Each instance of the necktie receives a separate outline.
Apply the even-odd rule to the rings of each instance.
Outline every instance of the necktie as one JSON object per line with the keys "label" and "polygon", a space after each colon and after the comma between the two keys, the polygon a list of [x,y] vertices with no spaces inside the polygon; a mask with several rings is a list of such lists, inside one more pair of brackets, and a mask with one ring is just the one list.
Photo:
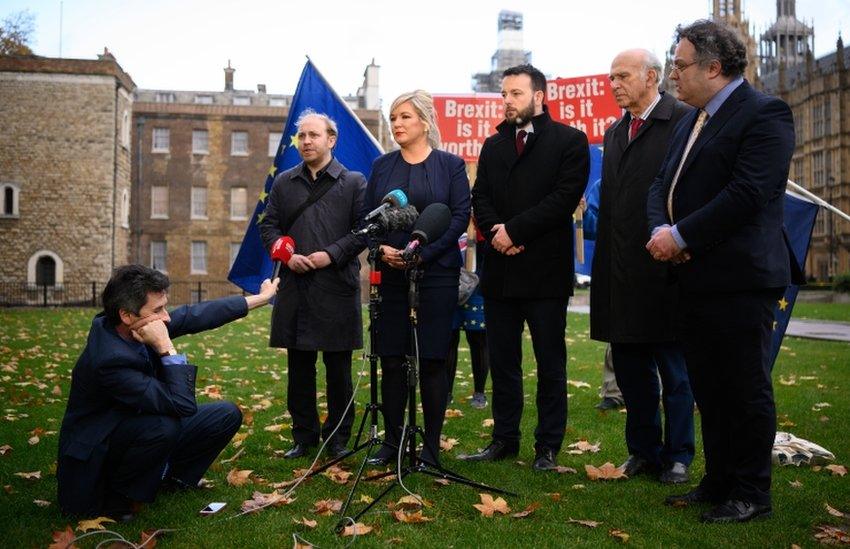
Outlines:
{"label": "necktie", "polygon": [[671,223],[673,222],[673,215],[672,204],[674,191],[683,166],[693,145],[696,140],[708,117],[708,113],[701,109],[684,150],[675,174],[672,180],[668,194],[667,201],[667,207],[668,213]]}
{"label": "necktie", "polygon": [[645,121],[640,118],[635,117],[631,119],[629,127],[629,141],[633,140],[641,127]]}
{"label": "necktie", "polygon": [[525,144],[525,138],[528,133],[524,130],[519,130],[516,135],[516,147],[517,155],[520,156],[524,150]]}

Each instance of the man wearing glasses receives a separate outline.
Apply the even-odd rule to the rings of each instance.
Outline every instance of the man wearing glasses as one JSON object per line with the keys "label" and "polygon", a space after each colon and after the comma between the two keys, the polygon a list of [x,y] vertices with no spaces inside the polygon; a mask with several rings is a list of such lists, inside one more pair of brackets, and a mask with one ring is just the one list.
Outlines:
{"label": "man wearing glasses", "polygon": [[714,506],[701,515],[704,522],[741,522],[771,514],[771,450],[775,434],[776,415],[770,374],[769,353],[774,306],[790,282],[803,283],[783,231],[783,196],[794,145],[794,129],[791,111],[783,101],[755,91],[741,76],[747,63],[745,47],[733,31],[715,22],[699,21],[678,29],[673,70],[669,73],[680,99],[698,109],[683,118],[675,130],[662,167],[649,193],[647,211],[651,238],[645,247],[656,261],[672,262],[679,286],[678,329],[683,344],[692,390],[701,413],[706,470],[700,484],[688,493],[667,498],[668,505],[709,504]]}

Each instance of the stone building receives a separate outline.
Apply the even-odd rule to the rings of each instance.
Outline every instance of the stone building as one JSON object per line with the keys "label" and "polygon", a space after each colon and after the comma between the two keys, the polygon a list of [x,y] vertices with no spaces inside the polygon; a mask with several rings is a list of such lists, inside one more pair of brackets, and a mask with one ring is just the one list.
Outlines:
{"label": "stone building", "polygon": [[518,12],[504,10],[499,13],[498,20],[497,49],[491,58],[491,68],[490,72],[474,74],[472,78],[472,87],[475,92],[483,93],[488,92],[497,93],[501,91],[502,72],[510,67],[531,62],[531,52],[523,50],[523,15]]}
{"label": "stone building", "polygon": [[[234,85],[234,68],[227,64],[223,91],[136,90],[133,117],[132,260],[163,270],[177,283],[172,291],[179,292],[181,283],[188,282],[193,293],[188,299],[197,299],[197,282],[205,284],[201,297],[205,299],[235,289],[226,280],[274,158],[289,111],[290,95],[268,94],[265,85],[259,84],[256,91],[236,89]],[[378,67],[373,63],[366,68],[363,85],[357,95],[343,98],[365,125],[386,148],[390,137],[381,113],[377,90]]]}
{"label": "stone building", "polygon": [[30,290],[37,284],[48,286],[56,300],[75,300],[74,292],[82,292],[84,298],[91,295],[90,284],[107,280],[113,267],[126,262],[129,256],[130,212],[131,121],[135,83],[107,50],[95,60],[61,59],[32,56],[14,57],[0,56],[0,195],[2,202],[0,213],[0,282],[28,283]]}

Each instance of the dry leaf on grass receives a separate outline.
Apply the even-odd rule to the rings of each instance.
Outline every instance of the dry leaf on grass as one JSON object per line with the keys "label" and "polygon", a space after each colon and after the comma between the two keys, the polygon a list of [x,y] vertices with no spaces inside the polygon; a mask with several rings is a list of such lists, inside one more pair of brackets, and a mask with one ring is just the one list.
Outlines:
{"label": "dry leaf on grass", "polygon": [[850,533],[847,526],[840,526],[824,524],[815,527],[815,531],[814,538],[821,543],[828,545],[850,544]]}
{"label": "dry leaf on grass", "polygon": [[0,446],[0,455],[4,456],[8,454],[13,449],[10,445],[6,444]]}
{"label": "dry leaf on grass", "polygon": [[279,432],[283,430],[289,426],[285,424],[273,424],[264,427],[264,431],[271,432]]}
{"label": "dry leaf on grass", "polygon": [[500,497],[494,499],[491,495],[484,493],[480,493],[481,503],[472,505],[485,517],[492,517],[497,512],[503,514],[510,513],[511,510],[504,499]]}
{"label": "dry leaf on grass", "polygon": [[427,517],[425,517],[422,510],[415,511],[411,513],[406,513],[404,510],[400,509],[392,513],[392,514],[396,521],[403,523],[420,523],[432,521],[434,519]]}
{"label": "dry leaf on grass", "polygon": [[571,467],[563,466],[556,466],[551,470],[561,474],[563,474],[568,473],[573,474],[577,473],[577,470]]}
{"label": "dry leaf on grass", "polygon": [[441,478],[437,478],[434,480],[434,484],[435,483],[442,486],[447,486],[452,483],[447,479]]}
{"label": "dry leaf on grass", "polygon": [[581,519],[577,519],[569,518],[567,522],[582,525],[589,528],[595,528],[599,526],[603,522],[597,521]]}
{"label": "dry leaf on grass", "polygon": [[568,453],[576,455],[586,453],[584,452],[595,453],[599,452],[600,447],[600,443],[592,444],[583,439],[567,446],[572,450],[569,450]]}
{"label": "dry leaf on grass", "polygon": [[630,538],[629,534],[621,530],[617,529],[613,529],[609,531],[609,535],[613,537],[617,538],[624,543],[628,542]]}
{"label": "dry leaf on grass", "polygon": [[567,382],[568,384],[577,388],[589,388],[592,386],[588,383],[583,381],[579,381],[571,379],[568,379]]}
{"label": "dry leaf on grass", "polygon": [[547,495],[552,501],[556,502],[560,501],[562,497],[561,493],[548,493],[544,494]]}
{"label": "dry leaf on grass", "polygon": [[493,418],[489,418],[482,421],[482,427],[488,428],[489,427],[493,427],[494,425],[494,420]]}
{"label": "dry leaf on grass", "polygon": [[464,417],[464,415],[462,411],[458,409],[447,409],[445,413],[445,418],[457,418]]}
{"label": "dry leaf on grass", "polygon": [[373,530],[373,526],[368,526],[362,523],[356,523],[356,524],[345,527],[342,536],[344,537],[348,537],[356,535],[358,536],[367,534]]}
{"label": "dry leaf on grass", "polygon": [[107,529],[103,525],[103,523],[115,523],[115,520],[108,517],[101,516],[94,519],[86,520],[80,520],[75,530],[79,530],[85,533],[91,530],[103,530]]}
{"label": "dry leaf on grass", "polygon": [[242,511],[248,513],[255,512],[266,507],[275,506],[283,506],[295,501],[296,498],[288,498],[275,490],[270,493],[264,493],[257,491],[253,492],[252,499],[243,502],[241,507]]}
{"label": "dry leaf on grass", "polygon": [[320,500],[315,502],[313,510],[314,513],[324,516],[331,516],[340,510],[342,506],[342,501],[338,500],[332,500]]}
{"label": "dry leaf on grass", "polygon": [[41,441],[40,440],[39,436],[35,435],[28,439],[28,444],[32,446],[37,444]]}
{"label": "dry leaf on grass", "polygon": [[847,469],[844,465],[836,464],[831,464],[824,467],[824,469],[830,471],[832,475],[844,477],[847,473]]}
{"label": "dry leaf on grass", "polygon": [[141,546],[144,549],[153,549],[157,544],[156,536],[165,531],[161,530],[146,530],[141,532],[140,548]]}
{"label": "dry leaf on grass", "polygon": [[828,513],[833,516],[841,518],[844,517],[848,516],[847,514],[840,511],[834,508],[827,503],[825,503],[825,507]]}
{"label": "dry leaf on grass", "polygon": [[311,529],[315,529],[318,523],[316,520],[307,519],[306,517],[302,517],[300,520],[296,519],[292,519],[294,523],[303,525]]}
{"label": "dry leaf on grass", "polygon": [[790,486],[794,488],[799,488],[803,486],[803,485],[799,480],[795,479],[794,481],[788,481]]}
{"label": "dry leaf on grass", "polygon": [[433,503],[415,494],[416,495],[409,495],[401,497],[395,504],[395,507],[411,510],[418,509],[422,507],[432,507]]}
{"label": "dry leaf on grass", "polygon": [[451,451],[454,447],[454,446],[458,444],[458,439],[454,438],[449,438],[441,437],[440,442],[440,449],[443,451]]}
{"label": "dry leaf on grass", "polygon": [[32,501],[37,506],[42,508],[47,507],[51,504],[51,502],[44,500],[40,499],[36,499]]}
{"label": "dry leaf on grass", "polygon": [[338,484],[346,484],[353,473],[345,470],[340,467],[335,465],[329,468],[321,474],[328,478],[332,481]]}
{"label": "dry leaf on grass", "polygon": [[72,543],[76,537],[70,525],[68,525],[65,530],[53,532],[52,537],[53,543],[47,547],[49,549],[78,549],[78,547]]}
{"label": "dry leaf on grass", "polygon": [[227,475],[226,480],[229,485],[237,487],[242,486],[248,483],[252,470],[240,470],[232,469]]}
{"label": "dry leaf on grass", "polygon": [[18,472],[14,473],[14,475],[27,480],[32,480],[41,479],[41,471],[35,471],[31,472]]}
{"label": "dry leaf on grass", "polygon": [[372,503],[375,499],[366,494],[362,494],[359,499],[358,502],[368,504]]}
{"label": "dry leaf on grass", "polygon": [[521,512],[513,513],[511,516],[514,518],[525,518],[529,516],[535,512],[539,507],[540,509],[541,504],[537,502],[534,502],[529,505]]}
{"label": "dry leaf on grass", "polygon": [[610,462],[607,462],[598,468],[586,463],[585,468],[587,475],[590,480],[611,480],[623,478],[628,478],[625,474],[623,469],[616,467]]}
{"label": "dry leaf on grass", "polygon": [[299,542],[301,541],[295,540],[293,547],[293,549],[313,549],[314,546],[308,543],[303,543]]}

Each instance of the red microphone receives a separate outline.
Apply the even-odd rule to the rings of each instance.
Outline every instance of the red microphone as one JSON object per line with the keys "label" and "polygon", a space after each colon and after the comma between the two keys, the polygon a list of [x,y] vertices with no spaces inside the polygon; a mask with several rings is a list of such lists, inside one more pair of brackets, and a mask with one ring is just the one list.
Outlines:
{"label": "red microphone", "polygon": [[282,264],[287,264],[295,252],[295,244],[293,239],[289,236],[282,236],[276,241],[271,248],[270,253],[271,258],[274,262],[274,268],[271,280],[273,280],[279,276],[280,269]]}

